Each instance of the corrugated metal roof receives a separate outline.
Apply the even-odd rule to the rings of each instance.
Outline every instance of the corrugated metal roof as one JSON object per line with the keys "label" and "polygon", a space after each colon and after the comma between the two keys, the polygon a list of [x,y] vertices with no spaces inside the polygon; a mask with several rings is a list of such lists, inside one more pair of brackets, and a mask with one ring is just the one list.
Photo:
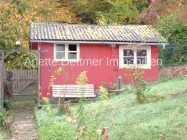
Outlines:
{"label": "corrugated metal roof", "polygon": [[127,42],[146,43],[167,43],[167,42],[152,26],[146,25],[95,25],[77,24],[55,23],[31,23],[30,28],[30,40],[33,41],[85,41],[87,42],[92,41],[113,42]]}

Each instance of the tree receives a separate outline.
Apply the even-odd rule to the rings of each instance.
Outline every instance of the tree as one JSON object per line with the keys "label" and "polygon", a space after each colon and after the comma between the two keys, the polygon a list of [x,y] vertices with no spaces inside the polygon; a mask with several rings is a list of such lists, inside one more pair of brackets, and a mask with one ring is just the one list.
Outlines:
{"label": "tree", "polygon": [[82,1],[78,0],[72,0],[72,8],[74,12],[75,14],[76,12],[77,17],[81,18],[81,21],[84,23],[96,24],[97,22],[98,17],[97,12],[109,12],[111,8],[112,5],[106,0],[80,0]]}
{"label": "tree", "polygon": [[146,24],[148,23],[153,25],[157,25],[158,17],[157,19],[158,15],[160,17],[166,17],[171,14],[176,12],[178,10],[182,19],[182,16],[184,20],[185,17],[183,17],[185,14],[184,12],[186,8],[185,9],[186,5],[186,4],[185,0],[151,0],[150,6],[142,12],[139,16],[139,22]]}
{"label": "tree", "polygon": [[21,40],[21,47],[25,49],[29,49],[29,26],[30,22],[70,22],[70,23],[74,22],[78,22],[78,21],[75,16],[69,9],[64,7],[60,7],[60,3],[56,0],[39,0],[41,1],[35,0],[9,0],[3,1],[5,0],[0,0],[0,48],[8,49],[9,48],[16,48],[15,42],[19,40],[20,42]]}
{"label": "tree", "polygon": [[109,2],[112,6],[109,12],[97,12],[98,17],[98,23],[109,24],[136,24],[137,22],[137,18],[142,11],[149,5],[149,1],[147,0],[125,0],[127,1],[121,0],[115,1],[115,2],[111,0]]}
{"label": "tree", "polygon": [[[0,0],[0,49],[23,49],[28,50],[29,48],[29,26],[30,22],[63,22],[74,23],[79,22],[74,13],[70,11],[67,7],[62,7],[58,0],[5,0]],[[7,70],[18,68],[24,69],[25,68],[36,68],[36,66],[24,65],[25,59],[26,58],[31,58],[29,59],[35,58],[29,53],[12,53],[6,58],[5,63]],[[16,45],[16,41],[20,41],[22,45],[16,46]]]}
{"label": "tree", "polygon": [[72,1],[74,8],[74,12],[78,14],[76,15],[81,18],[83,23],[100,24],[127,24],[136,23],[136,19],[139,14],[145,7],[147,8],[150,2],[149,0],[104,0],[81,0],[83,1],[77,0],[72,0],[73,2]]}
{"label": "tree", "polygon": [[165,50],[161,50],[160,53],[160,59],[162,59],[165,65],[166,64],[170,64],[168,65],[174,64],[178,64],[187,63],[187,26],[182,21],[179,16],[179,12],[177,11],[170,14],[166,17],[158,17],[158,22],[156,26],[157,30],[164,35],[167,40],[168,38],[169,43],[170,43],[166,48]]}
{"label": "tree", "polygon": [[160,59],[162,59],[165,65],[166,64],[170,64],[168,65],[174,64],[178,64],[187,63],[187,34],[187,10],[186,5],[187,7],[187,2],[184,0],[152,0],[152,1],[148,9],[146,9],[143,13],[139,15],[139,23],[148,24],[154,25],[156,29],[167,39],[170,44],[166,47],[166,50],[160,50]]}

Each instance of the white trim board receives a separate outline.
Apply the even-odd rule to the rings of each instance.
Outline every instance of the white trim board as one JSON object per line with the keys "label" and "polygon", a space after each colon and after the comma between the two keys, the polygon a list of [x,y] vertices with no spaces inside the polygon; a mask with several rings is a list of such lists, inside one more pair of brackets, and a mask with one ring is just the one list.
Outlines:
{"label": "white trim board", "polygon": [[69,44],[112,44],[127,45],[137,45],[141,46],[148,45],[160,45],[164,46],[169,44],[170,43],[163,42],[157,43],[141,42],[140,43],[134,42],[116,42],[118,41],[114,42],[110,41],[109,42],[105,41],[63,41],[47,40],[30,40],[30,42],[47,43],[54,43]]}

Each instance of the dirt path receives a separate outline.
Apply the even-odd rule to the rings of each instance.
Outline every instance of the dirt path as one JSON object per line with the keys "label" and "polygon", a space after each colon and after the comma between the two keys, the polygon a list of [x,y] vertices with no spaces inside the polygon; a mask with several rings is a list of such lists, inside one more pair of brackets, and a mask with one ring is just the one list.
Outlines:
{"label": "dirt path", "polygon": [[7,140],[38,140],[38,136],[36,127],[35,122],[33,118],[33,112],[31,108],[26,108],[28,109],[20,110],[16,111],[15,115],[15,119],[11,127],[11,134],[10,138],[6,139]]}

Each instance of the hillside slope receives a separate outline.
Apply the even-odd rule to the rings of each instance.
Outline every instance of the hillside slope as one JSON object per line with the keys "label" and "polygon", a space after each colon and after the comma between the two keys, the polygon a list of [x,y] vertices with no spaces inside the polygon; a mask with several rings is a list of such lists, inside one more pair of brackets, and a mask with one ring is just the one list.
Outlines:
{"label": "hillside slope", "polygon": [[[112,95],[109,99],[105,100],[88,103],[84,104],[84,115],[85,119],[84,122],[87,127],[87,132],[92,134],[93,139],[97,138],[96,130],[100,129],[103,127],[109,127],[108,135],[110,140],[147,140],[151,139],[158,140],[173,140],[171,139],[180,140],[185,140],[187,136],[187,85],[187,78],[180,79],[176,78],[169,81],[151,84],[149,85],[149,89],[146,94],[147,96],[152,98],[150,103],[140,104],[136,103],[135,96],[132,92],[130,95],[131,87],[127,86],[124,91],[124,92],[118,95]],[[67,122],[67,117],[73,117],[79,105],[75,105],[77,106],[72,107],[72,114],[68,114],[61,116],[54,116],[53,121],[57,122],[67,129],[72,131],[71,135],[75,135],[75,127],[71,123]],[[44,118],[47,114],[45,111],[41,110],[36,112],[37,120],[38,120],[40,137],[42,137],[44,130],[47,135],[48,131],[45,126],[47,122]],[[160,100],[156,102],[156,98],[160,98]],[[55,109],[52,111],[55,112]]]}

